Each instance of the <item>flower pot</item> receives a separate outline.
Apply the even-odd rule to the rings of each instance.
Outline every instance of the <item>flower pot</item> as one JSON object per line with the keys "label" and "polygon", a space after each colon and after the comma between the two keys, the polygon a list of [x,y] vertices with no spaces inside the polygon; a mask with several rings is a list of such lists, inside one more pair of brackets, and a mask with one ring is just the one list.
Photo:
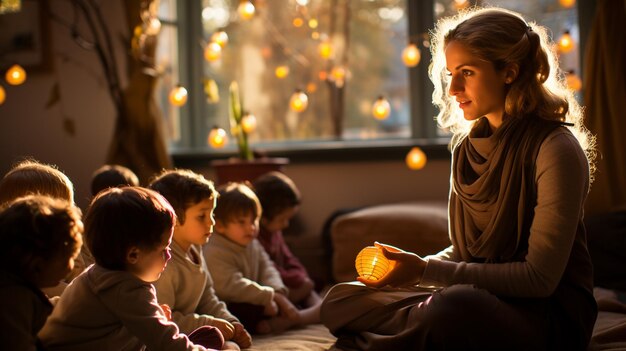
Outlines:
{"label": "flower pot", "polygon": [[288,164],[289,160],[286,158],[269,158],[265,157],[251,160],[244,160],[237,158],[231,158],[223,160],[215,160],[211,162],[211,166],[215,169],[216,183],[218,185],[230,182],[253,181],[260,176],[271,171],[282,171],[284,165]]}

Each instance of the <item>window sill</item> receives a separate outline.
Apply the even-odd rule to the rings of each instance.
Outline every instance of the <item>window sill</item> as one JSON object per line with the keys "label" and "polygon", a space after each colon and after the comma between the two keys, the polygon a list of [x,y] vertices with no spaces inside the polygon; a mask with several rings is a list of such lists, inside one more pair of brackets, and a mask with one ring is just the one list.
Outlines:
{"label": "window sill", "polygon": [[[450,152],[448,148],[449,139],[445,138],[438,139],[413,139],[370,141],[344,141],[306,142],[274,144],[263,147],[263,145],[253,145],[253,150],[265,156],[272,157],[287,157],[291,164],[302,163],[362,162],[367,161],[382,161],[403,160],[411,147],[418,146],[424,151],[429,159],[450,159]],[[170,150],[175,166],[181,168],[193,168],[206,166],[212,160],[224,159],[237,156],[234,148],[217,151],[209,149],[191,149],[175,148]]]}

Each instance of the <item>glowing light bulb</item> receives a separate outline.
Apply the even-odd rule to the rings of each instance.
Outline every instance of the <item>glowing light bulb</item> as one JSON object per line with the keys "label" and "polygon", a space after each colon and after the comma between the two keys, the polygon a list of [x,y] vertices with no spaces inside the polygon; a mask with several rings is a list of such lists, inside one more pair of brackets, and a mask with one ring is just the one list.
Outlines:
{"label": "glowing light bulb", "polygon": [[574,6],[576,2],[576,0],[559,0],[559,3],[562,7],[566,8],[570,8]]}
{"label": "glowing light bulb", "polygon": [[417,170],[421,169],[426,165],[427,159],[426,154],[418,147],[413,147],[407,155],[405,160],[408,167],[412,170]]}
{"label": "glowing light bulb", "polygon": [[382,96],[380,96],[374,103],[372,107],[372,113],[375,118],[379,120],[382,120],[387,119],[390,113],[390,105],[388,101]]}
{"label": "glowing light bulb", "polygon": [[217,43],[222,48],[228,43],[229,39],[228,35],[226,32],[222,31],[218,31],[218,32],[213,33],[211,37],[211,42]]}
{"label": "glowing light bulb", "polygon": [[240,17],[244,20],[248,20],[252,18],[254,16],[255,12],[255,8],[253,4],[250,1],[242,0],[239,5],[238,8],[238,12]]}
{"label": "glowing light bulb", "polygon": [[405,65],[409,67],[414,67],[420,62],[421,56],[419,48],[414,44],[410,44],[403,50],[402,54],[402,58]]}
{"label": "glowing light bulb", "polygon": [[395,267],[395,261],[387,259],[384,255],[383,251],[379,247],[373,246],[368,246],[361,250],[358,254],[355,261],[355,267],[359,276],[367,280],[376,281],[382,278]]}
{"label": "glowing light bulb", "polygon": [[320,56],[324,59],[328,59],[332,56],[333,52],[333,48],[331,43],[327,40],[325,40],[320,43],[318,48]]}
{"label": "glowing light bulb", "polygon": [[289,67],[285,65],[281,65],[281,66],[276,67],[275,72],[276,77],[277,77],[281,79],[285,78],[289,73]]}
{"label": "glowing light bulb", "polygon": [[217,127],[213,127],[210,132],[207,140],[209,145],[214,148],[222,148],[226,145],[228,138],[225,130],[221,128]]}
{"label": "glowing light bulb", "polygon": [[0,105],[2,105],[6,99],[6,94],[5,90],[1,85],[0,88]]}
{"label": "glowing light bulb", "polygon": [[558,47],[560,52],[564,53],[568,53],[569,52],[573,49],[574,45],[574,41],[570,34],[569,30],[566,30],[560,38],[558,42]]}
{"label": "glowing light bulb", "polygon": [[23,84],[27,77],[25,70],[24,70],[20,65],[16,64],[12,66],[7,70],[5,78],[7,82],[8,83],[12,85],[19,85]]}
{"label": "glowing light bulb", "polygon": [[290,107],[293,111],[297,112],[301,112],[305,110],[307,108],[308,104],[308,98],[306,94],[300,90],[296,90],[293,94],[290,99]]}
{"label": "glowing light bulb", "polygon": [[220,59],[221,58],[221,54],[222,48],[219,44],[215,42],[210,42],[207,46],[204,51],[204,57],[207,61],[212,62],[213,62]]}
{"label": "glowing light bulb", "polygon": [[188,92],[187,91],[183,86],[179,85],[178,85],[172,89],[169,95],[169,99],[170,103],[174,106],[181,106],[185,104],[187,100],[188,96]]}
{"label": "glowing light bulb", "polygon": [[247,113],[242,117],[241,124],[242,128],[245,133],[251,133],[255,131],[257,126],[257,120],[256,118],[253,114]]}
{"label": "glowing light bulb", "polygon": [[582,88],[582,83],[581,79],[577,76],[573,70],[569,70],[566,76],[566,83],[569,88],[575,91],[580,91]]}

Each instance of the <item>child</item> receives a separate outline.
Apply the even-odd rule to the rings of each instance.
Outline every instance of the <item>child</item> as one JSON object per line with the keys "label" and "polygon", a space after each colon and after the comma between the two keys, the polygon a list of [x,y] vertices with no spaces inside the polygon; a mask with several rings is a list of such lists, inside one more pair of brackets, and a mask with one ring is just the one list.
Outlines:
{"label": "child", "polygon": [[[39,194],[61,199],[73,204],[74,202],[74,190],[73,185],[69,178],[62,172],[58,170],[55,166],[44,164],[34,160],[24,160],[13,167],[3,178],[0,182],[0,205],[7,203],[20,197],[31,194]],[[55,286],[42,289],[48,296],[53,298],[58,297],[69,283],[86,268],[85,259],[88,255],[81,251],[80,257],[76,260],[74,267],[67,277],[61,281]],[[57,300],[52,299],[53,302]]]}
{"label": "child", "polygon": [[227,347],[236,349],[249,347],[251,343],[250,335],[236,317],[227,310],[225,304],[218,299],[213,288],[213,283],[202,254],[202,246],[208,241],[213,229],[213,212],[217,195],[212,182],[206,180],[203,176],[187,170],[170,170],[162,173],[150,184],[150,188],[157,191],[169,201],[177,213],[177,222],[174,228],[172,247],[172,260],[155,285],[159,302],[170,306],[174,320],[184,334],[203,325],[212,325],[221,330],[225,338]]}
{"label": "child", "polygon": [[41,329],[53,307],[40,289],[55,285],[70,272],[82,244],[82,223],[80,219],[80,211],[69,202],[38,195],[30,195],[13,202],[0,213],[0,319],[2,326],[0,330],[0,345],[7,350],[32,350],[40,346],[36,338],[37,332]]}
{"label": "child", "polygon": [[124,166],[116,165],[104,165],[95,171],[92,176],[91,189],[92,196],[96,196],[101,191],[112,187],[131,186],[138,186],[139,182],[138,178],[134,172]]}
{"label": "child", "polygon": [[[168,320],[165,313],[157,302],[154,288],[151,283],[158,279],[170,258],[170,246],[175,217],[174,211],[164,198],[152,190],[136,187],[110,188],[98,194],[92,202],[85,218],[85,237],[96,263],[73,281],[64,292],[50,317],[39,334],[44,346],[49,350],[136,350],[146,348],[153,350],[206,350],[203,346],[191,344],[190,340],[194,334],[189,337],[179,333],[177,326]],[[220,349],[223,341],[218,329],[201,329],[196,335],[210,339],[204,345]]]}
{"label": "child", "polygon": [[288,227],[290,219],[297,213],[301,200],[299,191],[292,180],[281,172],[270,172],[260,177],[253,183],[254,189],[263,209],[260,224],[259,240],[276,266],[284,283],[289,289],[289,298],[292,303],[306,307],[315,306],[321,304],[321,299],[314,289],[314,283],[309,277],[306,270],[297,257],[293,255],[283,238],[282,230]]}
{"label": "child", "polygon": [[244,326],[259,333],[279,332],[290,327],[306,322],[287,297],[288,291],[270,258],[256,238],[258,234],[258,225],[261,209],[258,199],[249,187],[240,183],[230,183],[220,188],[219,202],[215,212],[216,221],[215,228],[217,234],[204,249],[205,259],[214,279],[216,292],[220,298],[227,302],[230,310],[241,319]]}

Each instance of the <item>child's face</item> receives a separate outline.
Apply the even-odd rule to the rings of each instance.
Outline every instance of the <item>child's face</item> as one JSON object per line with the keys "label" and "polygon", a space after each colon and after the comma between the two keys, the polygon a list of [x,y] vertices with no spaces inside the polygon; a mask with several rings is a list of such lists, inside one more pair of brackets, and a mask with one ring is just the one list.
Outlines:
{"label": "child's face", "polygon": [[280,231],[288,227],[290,219],[298,212],[300,206],[295,206],[286,209],[282,211],[275,216],[270,220],[263,218],[261,223],[266,231],[273,232]]}
{"label": "child's face", "polygon": [[150,250],[137,248],[132,248],[129,255],[132,255],[134,249],[135,256],[130,258],[128,264],[128,270],[140,279],[146,282],[150,283],[158,280],[171,257],[170,248],[172,237],[172,232],[171,231],[164,233],[161,243],[155,248]]}
{"label": "child's face", "polygon": [[[72,247],[67,247],[67,249],[59,253],[48,260],[41,261],[40,266],[40,278],[37,284],[40,288],[51,287],[55,286],[67,276],[74,267],[74,263],[80,253],[80,249],[74,251]],[[82,236],[77,234],[76,238],[78,242],[78,247],[82,247]]]}
{"label": "child's face", "polygon": [[258,218],[255,218],[251,212],[246,215],[238,215],[226,222],[218,221],[216,227],[219,233],[225,236],[232,241],[244,247],[251,243],[258,235],[259,227],[259,222]]}
{"label": "child's face", "polygon": [[177,223],[174,230],[174,240],[186,251],[188,250],[191,244],[203,245],[208,241],[213,231],[213,227],[215,223],[213,216],[213,211],[217,201],[213,198],[207,198],[185,210],[184,224]]}

